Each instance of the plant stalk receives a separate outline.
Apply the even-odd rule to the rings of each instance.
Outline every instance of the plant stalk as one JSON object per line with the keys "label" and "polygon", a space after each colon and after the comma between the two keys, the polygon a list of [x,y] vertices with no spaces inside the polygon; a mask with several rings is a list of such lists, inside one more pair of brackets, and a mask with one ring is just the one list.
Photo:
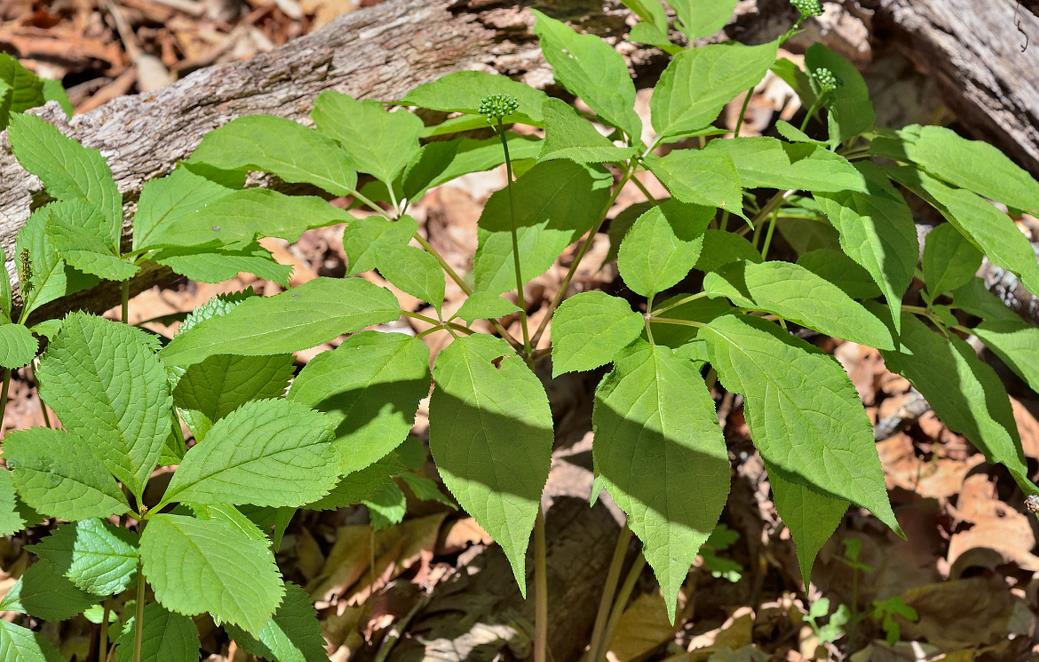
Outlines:
{"label": "plant stalk", "polygon": [[46,405],[40,395],[40,386],[37,374],[37,370],[35,366],[36,360],[34,359],[27,367],[29,371],[29,375],[36,387],[37,394],[44,423],[47,428],[53,428]]}
{"label": "plant stalk", "polygon": [[646,563],[644,555],[639,552],[618,592],[605,630],[599,648],[591,662],[598,662],[605,658],[617,626],[631,596],[637,581]]}
{"label": "plant stalk", "polygon": [[121,321],[124,323],[128,323],[129,284],[131,281],[127,280],[122,282],[121,293]]}
{"label": "plant stalk", "polygon": [[143,629],[145,598],[145,580],[143,574],[142,564],[138,561],[137,570],[136,613],[135,616],[133,649],[132,662],[141,662],[143,638]]}
{"label": "plant stalk", "polygon": [[593,660],[600,645],[608,620],[616,590],[632,536],[630,529],[625,525],[620,528],[597,611],[587,655],[589,660]]}
{"label": "plant stalk", "polygon": [[12,375],[12,371],[9,369],[3,369],[2,387],[0,387],[0,437],[3,437],[3,427],[8,399],[10,383]]}
{"label": "plant stalk", "polygon": [[108,655],[108,629],[111,610],[110,600],[105,600],[103,608],[103,613],[99,636],[98,655],[99,662],[106,662]]}
{"label": "plant stalk", "polygon": [[509,202],[511,222],[511,239],[517,290],[517,304],[519,309],[524,355],[529,363],[532,353],[524,291],[524,282],[522,274],[519,250],[518,235],[513,187],[513,172],[507,140],[502,119],[499,117],[496,131],[501,141],[505,160],[507,179],[507,195]]}
{"label": "plant stalk", "polygon": [[547,558],[545,520],[543,508],[539,506],[534,529],[535,595],[535,621],[534,658],[535,662],[547,662],[548,646],[548,597],[547,574]]}

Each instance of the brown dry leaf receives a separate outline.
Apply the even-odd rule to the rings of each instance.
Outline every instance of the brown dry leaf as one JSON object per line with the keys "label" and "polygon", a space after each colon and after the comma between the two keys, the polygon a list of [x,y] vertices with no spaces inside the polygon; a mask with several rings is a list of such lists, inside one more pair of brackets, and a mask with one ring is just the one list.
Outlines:
{"label": "brown dry leaf", "polygon": [[312,29],[320,28],[325,25],[341,14],[347,13],[357,10],[361,5],[361,0],[302,0],[301,5],[302,10],[308,15],[314,16]]}
{"label": "brown dry leaf", "polygon": [[995,576],[950,581],[918,587],[905,592],[902,596],[906,604],[916,610],[920,620],[911,623],[899,618],[903,639],[924,639],[946,650],[954,650],[973,646],[991,644],[1013,635],[1026,635],[1034,625],[1034,620],[1023,601],[1013,596],[1002,579]]}
{"label": "brown dry leaf", "polygon": [[753,643],[754,611],[749,607],[740,607],[734,611],[726,621],[718,628],[693,638],[688,647],[689,655],[686,659],[690,662],[705,662],[713,659],[724,651],[734,652],[745,648]]}
{"label": "brown dry leaf", "polygon": [[998,498],[996,484],[987,475],[975,474],[966,479],[956,507],[952,512],[962,521],[972,525],[969,529],[955,533],[950,540],[946,559],[951,565],[950,576],[959,578],[968,568],[978,566],[991,568],[1002,563],[1013,562],[1026,571],[1039,572],[1039,558],[1031,553],[1036,543],[1029,517]]}
{"label": "brown dry leaf", "polygon": [[476,544],[489,545],[494,541],[489,535],[473,518],[469,517],[452,521],[448,526],[442,541],[436,550],[436,555],[450,555],[458,553]]}
{"label": "brown dry leaf", "polygon": [[337,529],[335,542],[329,553],[321,572],[307,585],[306,589],[318,604],[319,608],[347,591],[367,570],[369,562],[369,550],[370,530],[367,525],[350,525]]}
{"label": "brown dry leaf", "polygon": [[877,447],[889,489],[900,487],[921,496],[943,500],[958,494],[965,478],[971,469],[984,462],[984,458],[979,454],[972,455],[966,462],[935,458],[928,461],[916,456],[912,439],[905,433],[900,432],[889,438],[877,443]]}
{"label": "brown dry leaf", "polygon": [[[624,662],[635,659],[674,637],[675,627],[670,624],[663,599],[659,592],[641,594],[623,613],[608,647],[608,659],[612,661]],[[679,612],[684,606],[684,599],[679,596]]]}
{"label": "brown dry leaf", "polygon": [[1011,397],[1014,416],[1021,439],[1023,451],[1027,457],[1039,460],[1039,420],[1033,412],[1021,402]]}

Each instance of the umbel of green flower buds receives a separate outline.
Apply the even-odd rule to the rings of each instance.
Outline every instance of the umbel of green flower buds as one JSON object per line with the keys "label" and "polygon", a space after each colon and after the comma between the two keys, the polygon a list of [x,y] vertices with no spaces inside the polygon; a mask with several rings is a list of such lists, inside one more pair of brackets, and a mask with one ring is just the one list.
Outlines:
{"label": "umbel of green flower buds", "polygon": [[838,89],[841,85],[841,80],[829,69],[825,67],[819,67],[812,71],[812,78],[819,94],[824,94]]}
{"label": "umbel of green flower buds", "polygon": [[802,16],[806,18],[811,17],[817,17],[823,15],[823,8],[820,0],[790,0],[791,4],[799,11]]}
{"label": "umbel of green flower buds", "polygon": [[509,95],[499,94],[485,96],[480,102],[478,112],[486,117],[489,122],[501,121],[504,117],[513,113],[518,109],[519,103],[517,99]]}

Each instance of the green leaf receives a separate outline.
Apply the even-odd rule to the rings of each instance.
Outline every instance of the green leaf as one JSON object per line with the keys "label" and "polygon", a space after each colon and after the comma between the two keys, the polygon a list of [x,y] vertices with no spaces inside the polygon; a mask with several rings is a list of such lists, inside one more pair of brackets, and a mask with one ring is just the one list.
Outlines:
{"label": "green leaf", "polygon": [[[524,282],[531,280],[549,269],[563,250],[591,228],[600,219],[603,208],[610,195],[608,187],[598,187],[590,172],[583,166],[564,160],[540,162],[513,183],[515,222]],[[496,294],[514,289],[516,281],[512,244],[513,219],[507,190],[500,190],[491,196],[483,210],[479,223],[479,245],[474,262],[475,289]]]}
{"label": "green leaf", "polygon": [[16,605],[7,605],[8,609],[17,610],[48,621],[61,621],[73,618],[100,601],[100,597],[80,590],[63,576],[63,572],[47,561],[41,559],[27,569],[16,586],[12,588],[5,598],[5,603],[17,589]]}
{"label": "green leaf", "polygon": [[156,599],[167,610],[189,616],[209,612],[217,623],[226,622],[240,626],[252,633],[259,632],[283,599],[284,589],[273,555],[266,541],[251,538],[231,524],[218,519],[202,520],[182,515],[160,514],[151,518],[141,537],[141,555],[144,574],[154,591]]}
{"label": "green leaf", "polygon": [[918,258],[918,241],[912,213],[902,197],[873,165],[859,164],[859,169],[866,177],[868,194],[849,192],[815,196],[815,201],[837,231],[841,247],[845,254],[868,271],[881,290],[895,319],[899,319],[902,298],[912,281]]}
{"label": "green leaf", "polygon": [[637,219],[622,241],[618,256],[618,267],[625,284],[635,292],[648,298],[680,282],[695,265],[700,255],[703,244],[703,234],[716,213],[714,208],[685,204],[672,200],[668,200],[648,211]]}
{"label": "green leaf", "polygon": [[321,277],[272,297],[255,297],[246,300],[225,315],[204,321],[188,332],[179,334],[159,354],[167,365],[185,367],[219,354],[258,356],[287,353],[313,347],[345,333],[397,319],[400,313],[398,303],[389,291],[357,278],[336,279]]}
{"label": "green leaf", "polygon": [[[147,603],[144,608],[142,643],[140,661],[145,662],[198,662],[200,642],[198,631],[192,619],[185,616],[167,611],[158,603]],[[136,622],[131,618],[117,642],[118,662],[132,662]]]}
{"label": "green leaf", "polygon": [[932,300],[940,295],[965,285],[972,280],[982,264],[983,254],[972,244],[951,224],[944,224],[936,227],[927,235],[922,261],[925,285]]}
{"label": "green leaf", "polygon": [[[701,363],[706,363],[708,359],[704,342],[698,338],[698,328],[694,326],[663,323],[656,321],[651,321],[654,343],[680,350],[682,356],[693,359]],[[718,317],[733,312],[733,308],[726,300],[701,298],[679,304],[677,302],[689,295],[677,295],[661,302],[656,308],[669,308],[660,315],[666,318],[698,322],[704,324]]]}
{"label": "green leaf", "polygon": [[497,294],[486,292],[473,292],[458,310],[455,315],[470,324],[479,319],[496,319],[519,312],[519,306]]}
{"label": "green leaf", "polygon": [[69,97],[60,80],[48,79],[41,79],[43,95],[46,101],[54,101],[59,104],[66,116],[70,118],[74,115],[75,109]]}
{"label": "green leaf", "polygon": [[664,8],[660,0],[622,0],[622,4],[636,14],[641,20],[646,22],[659,30],[666,32],[668,28],[668,19]]}
{"label": "green leaf", "polygon": [[69,520],[78,520],[126,513],[129,509],[126,499],[102,462],[91,453],[91,439],[79,433],[61,431],[44,428],[30,428],[9,434],[4,441],[4,457],[11,472],[11,478],[19,495],[30,507],[44,515]]}
{"label": "green leaf", "polygon": [[20,368],[29,363],[35,356],[38,349],[38,342],[29,329],[23,325],[12,323],[0,324],[0,366],[9,369],[15,369]]}
{"label": "green leaf", "polygon": [[10,87],[12,96],[9,110],[13,113],[21,113],[28,109],[43,105],[46,100],[43,91],[43,82],[37,75],[20,63],[17,59],[6,53],[0,53],[0,79]]}
{"label": "green leaf", "polygon": [[25,528],[26,523],[19,510],[19,505],[11,473],[7,470],[0,470],[0,535],[9,536]]}
{"label": "green leaf", "polygon": [[668,0],[678,16],[678,27],[691,41],[713,35],[723,28],[733,16],[738,0]]}
{"label": "green leaf", "polygon": [[973,333],[981,339],[985,345],[1019,376],[1025,381],[1034,392],[1039,393],[1039,354],[1035,351],[1039,344],[1039,328],[1021,319],[1009,311],[1006,319],[985,320],[973,329]]}
{"label": "green leaf", "polygon": [[716,150],[674,150],[664,157],[649,156],[645,160],[646,164],[676,199],[687,203],[721,208],[742,217],[742,192],[740,178],[732,158]]}
{"label": "green leaf", "polygon": [[864,176],[854,166],[841,156],[817,145],[805,143],[786,143],[770,137],[752,137],[711,141],[704,151],[705,154],[722,154],[732,159],[741,185],[745,188],[763,188],[835,192],[846,191],[869,192]]}
{"label": "green leaf", "polygon": [[379,259],[383,252],[407,246],[418,227],[417,223],[411,216],[404,216],[395,222],[379,216],[370,216],[351,220],[344,229],[343,242],[348,261],[348,276],[373,270],[384,261]]}
{"label": "green leaf", "polygon": [[244,650],[258,657],[279,662],[314,662],[328,659],[322,630],[309,595],[294,583],[285,583],[285,597],[277,611],[263,626],[255,637],[235,627],[229,627],[229,633]]}
{"label": "green leaf", "polygon": [[147,181],[142,188],[133,225],[133,249],[137,250],[143,247],[153,245],[152,236],[161,236],[167,226],[177,224],[211,203],[234,192],[233,190],[203,177],[183,166],[179,166],[167,176]]}
{"label": "green leaf", "polygon": [[335,195],[347,195],[354,191],[357,183],[357,175],[348,165],[348,156],[334,141],[317,131],[285,118],[269,115],[250,115],[237,118],[206,134],[189,159],[189,163],[202,163],[224,170],[248,169],[269,172],[289,183],[309,183]]}
{"label": "green leaf", "polygon": [[179,214],[175,219],[168,218],[148,234],[147,243],[142,243],[137,249],[193,246],[224,247],[234,249],[247,248],[259,237],[277,237],[292,242],[308,229],[346,222],[351,218],[346,212],[333,206],[317,196],[291,196],[262,188],[249,188],[231,192],[197,208],[189,213]]}
{"label": "green leaf", "polygon": [[1019,316],[1007,307],[1001,299],[987,289],[983,279],[975,277],[969,282],[952,293],[953,302],[956,307],[985,320],[1001,321],[1006,320],[1021,320]]}
{"label": "green leaf", "polygon": [[1015,273],[1030,291],[1039,293],[1039,264],[1028,240],[1017,228],[1012,220],[986,200],[966,190],[951,188],[923,173],[911,168],[898,168],[889,171],[896,179],[927,200],[954,226],[995,264]]}
{"label": "green leaf", "polygon": [[816,140],[812,138],[802,130],[783,120],[779,120],[776,124],[776,130],[782,137],[791,142],[798,143],[810,143],[820,145],[826,145],[825,141]]}
{"label": "green leaf", "polygon": [[376,497],[380,492],[390,490],[389,484],[394,484],[393,476],[404,469],[395,453],[391,454],[361,470],[348,474],[341,479],[328,495],[304,507],[309,510],[333,510],[360,503]]}
{"label": "green leaf", "polygon": [[269,251],[258,244],[253,244],[243,249],[236,249],[201,251],[195,248],[179,249],[164,249],[151,256],[155,262],[170,267],[174,272],[184,276],[190,280],[209,283],[216,283],[231,279],[242,273],[254,274],[259,278],[276,282],[284,287],[288,286],[293,267],[278,263]]}
{"label": "green leaf", "polygon": [[882,321],[836,286],[802,267],[788,262],[769,261],[759,264],[745,262],[733,263],[704,277],[704,290],[712,296],[725,296],[739,307],[768,312],[790,321],[835,337],[849,340],[881,349],[894,348],[891,332]]}
{"label": "green leaf", "polygon": [[120,593],[127,588],[135,575],[138,556],[134,536],[128,530],[118,528],[107,522],[99,519],[89,519],[72,524],[62,525],[41,541],[27,548],[36,555],[52,564],[58,571],[78,588],[86,592],[103,597]]}
{"label": "green leaf", "polygon": [[568,372],[591,370],[611,362],[618,353],[641,334],[644,324],[643,316],[631,308],[627,301],[598,291],[580,293],[565,300],[554,315],[552,326],[552,354],[553,378]]}
{"label": "green leaf", "polygon": [[105,160],[97,150],[87,148],[65,136],[55,127],[44,120],[31,115],[17,114],[12,117],[8,133],[10,143],[19,162],[25,169],[39,177],[50,194],[58,200],[76,200],[97,209],[101,216],[109,225],[109,237],[117,241],[122,222],[122,199]]}
{"label": "green leaf", "polygon": [[338,453],[334,445],[330,421],[323,415],[295,402],[271,399],[248,402],[213,425],[203,441],[188,451],[165,491],[161,503],[188,502],[204,504],[249,504],[261,506],[300,506],[325,496],[338,480]]}
{"label": "green leaf", "polygon": [[848,501],[815,488],[811,483],[792,473],[783,470],[766,461],[766,468],[777,512],[790,531],[795,543],[796,553],[804,585],[811,583],[812,570],[819,551],[832,535],[842,520],[849,506]]}
{"label": "green leaf", "polygon": [[[778,41],[755,46],[746,46],[736,43],[716,44],[687,49],[675,56],[662,74],[652,97],[651,104],[653,126],[664,142],[672,142],[713,123],[723,109],[733,98],[758,84],[775,61]],[[731,6],[722,24],[732,15]]]}
{"label": "green leaf", "polygon": [[433,255],[421,249],[409,246],[395,246],[379,249],[379,271],[387,280],[403,291],[416,297],[422,301],[431,304],[439,313],[444,299],[445,285],[444,274],[438,261]]}
{"label": "green leaf", "polygon": [[605,121],[623,130],[636,143],[641,134],[641,122],[634,110],[635,87],[623,58],[610,46],[597,36],[579,34],[561,22],[549,17],[537,10],[531,9],[536,18],[535,29],[544,57],[552,67],[555,79],[572,93],[580,97]]}
{"label": "green leaf", "polygon": [[797,260],[797,265],[806,269],[837,286],[853,299],[867,299],[880,296],[881,292],[871,275],[862,267],[851,259],[841,250],[829,248],[820,248],[803,254]]}
{"label": "green leaf", "polygon": [[[504,163],[504,153],[499,136],[484,139],[465,138],[430,142],[424,145],[417,159],[411,162],[405,172],[401,186],[405,197],[410,200],[418,200],[426,190],[466,174],[494,169]],[[507,133],[506,138],[514,168],[520,162],[537,158],[542,149],[543,141],[514,133]]]}
{"label": "green leaf", "polygon": [[703,246],[694,268],[705,273],[719,270],[724,266],[732,262],[745,261],[760,263],[762,259],[759,252],[750,241],[743,237],[733,233],[714,229],[707,229],[703,236]]}
{"label": "green leaf", "polygon": [[0,621],[0,658],[7,662],[51,662],[64,659],[59,655],[55,657],[51,646],[38,634],[27,629],[6,621]]}
{"label": "green leaf", "polygon": [[983,141],[967,140],[946,127],[912,125],[898,132],[897,158],[915,163],[939,179],[1032,214],[1039,214],[1039,183],[1025,170],[1014,163],[997,148]]}
{"label": "green leaf", "polygon": [[45,231],[51,244],[68,264],[84,272],[106,280],[121,281],[130,279],[138,272],[138,268],[120,255],[118,232],[113,237],[110,231],[111,223],[101,215],[97,208],[80,200],[68,200],[54,203],[46,207],[48,214]]}
{"label": "green leaf", "polygon": [[130,326],[82,313],[72,313],[64,320],[61,330],[41,358],[39,368],[41,396],[57,414],[67,429],[75,430],[117,478],[124,482],[134,495],[139,497],[170,433],[170,417],[172,401],[167,385],[165,369],[151,349],[145,332]]}
{"label": "green leaf", "polygon": [[371,526],[374,531],[384,529],[402,522],[407,510],[406,496],[394,480],[382,481],[374,492],[368,495],[362,502],[368,510]]}
{"label": "green leaf", "polygon": [[419,85],[409,92],[400,103],[443,112],[458,112],[478,116],[481,99],[491,95],[507,95],[515,98],[520,103],[517,112],[503,119],[503,123],[521,122],[541,126],[543,121],[542,105],[549,97],[542,91],[504,76],[478,71],[461,71],[447,74],[431,82]]}
{"label": "green leaf", "polygon": [[294,371],[293,358],[289,353],[269,356],[245,357],[225,355],[212,356],[187,368],[173,390],[174,404],[182,410],[197,439],[202,440],[213,424],[247,402],[283,396]]}
{"label": "green leaf", "polygon": [[521,592],[525,595],[525,557],[549,469],[553,439],[553,422],[544,387],[523,361],[503,340],[485,335],[475,335],[456,340],[439,354],[434,370],[435,387],[430,404],[430,450],[446,486],[461,506],[500,544],[508,559]]}
{"label": "green leaf", "polygon": [[549,99],[544,103],[545,138],[539,160],[568,159],[578,163],[617,163],[625,161],[637,153],[634,147],[618,147],[606,137],[599,133],[596,127],[579,115],[575,109],[565,102],[555,99]]}
{"label": "green leaf", "polygon": [[[941,420],[953,431],[966,437],[992,462],[1003,463],[1022,487],[1030,486],[1019,435],[1008,396],[1002,382],[995,371],[980,359],[966,342],[953,334],[943,335],[933,331],[912,315],[903,314],[901,340],[903,347],[898,351],[883,351],[882,355],[888,368],[907,378],[923,395]],[[1028,491],[1037,492],[1032,486]]]}
{"label": "green leaf", "polygon": [[868,88],[862,76],[854,65],[844,58],[817,42],[809,48],[805,55],[805,63],[811,72],[822,67],[828,69],[840,79],[842,85],[826,96],[831,136],[838,142],[843,142],[874,129],[875,114],[870,98]]}
{"label": "green leaf", "polygon": [[813,346],[788,334],[778,327],[758,318],[726,315],[710,322],[701,332],[708,342],[712,364],[726,388],[745,396],[745,415],[756,447],[770,466],[798,477],[815,488],[835,497],[844,498],[870,510],[883,522],[897,532],[901,532],[888,500],[882,469],[878,458],[871,424],[847,375],[836,361]]}
{"label": "green leaf", "polygon": [[335,429],[335,444],[339,452],[339,474],[350,474],[369,466],[389,453],[403,442],[414,424],[418,404],[429,392],[429,353],[425,342],[404,334],[366,331],[354,335],[334,350],[321,353],[307,364],[293,382],[287,397],[293,401],[323,412]]}
{"label": "green leaf", "polygon": [[423,123],[418,117],[404,110],[389,112],[377,101],[355,99],[339,92],[325,91],[317,97],[311,115],[317,126],[318,131],[337,141],[347,154],[350,165],[362,172],[368,173],[387,184],[392,183],[419,151],[419,138],[423,130]]}
{"label": "green leaf", "polygon": [[593,419],[595,439],[593,449],[596,474],[619,507],[628,515],[628,525],[643,543],[645,556],[660,583],[670,619],[674,623],[677,595],[700,548],[716,526],[728,496],[730,472],[727,451],[711,395],[693,364],[675,356],[671,349],[642,342],[617,361],[615,369],[602,382],[596,391]]}

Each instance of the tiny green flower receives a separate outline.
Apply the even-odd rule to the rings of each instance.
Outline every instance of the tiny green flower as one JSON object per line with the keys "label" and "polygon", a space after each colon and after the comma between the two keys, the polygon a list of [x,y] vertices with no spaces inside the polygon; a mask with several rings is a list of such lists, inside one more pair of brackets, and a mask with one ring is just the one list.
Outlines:
{"label": "tiny green flower", "polygon": [[819,94],[823,94],[834,91],[842,85],[842,80],[829,69],[825,67],[819,67],[811,72],[812,79]]}
{"label": "tiny green flower", "polygon": [[480,102],[478,112],[486,117],[488,121],[493,123],[501,120],[506,116],[515,112],[519,108],[519,103],[517,99],[509,95],[496,94],[484,97]]}
{"label": "tiny green flower", "polygon": [[823,9],[821,0],[790,0],[791,3],[800,13],[804,18],[821,16],[823,13]]}

